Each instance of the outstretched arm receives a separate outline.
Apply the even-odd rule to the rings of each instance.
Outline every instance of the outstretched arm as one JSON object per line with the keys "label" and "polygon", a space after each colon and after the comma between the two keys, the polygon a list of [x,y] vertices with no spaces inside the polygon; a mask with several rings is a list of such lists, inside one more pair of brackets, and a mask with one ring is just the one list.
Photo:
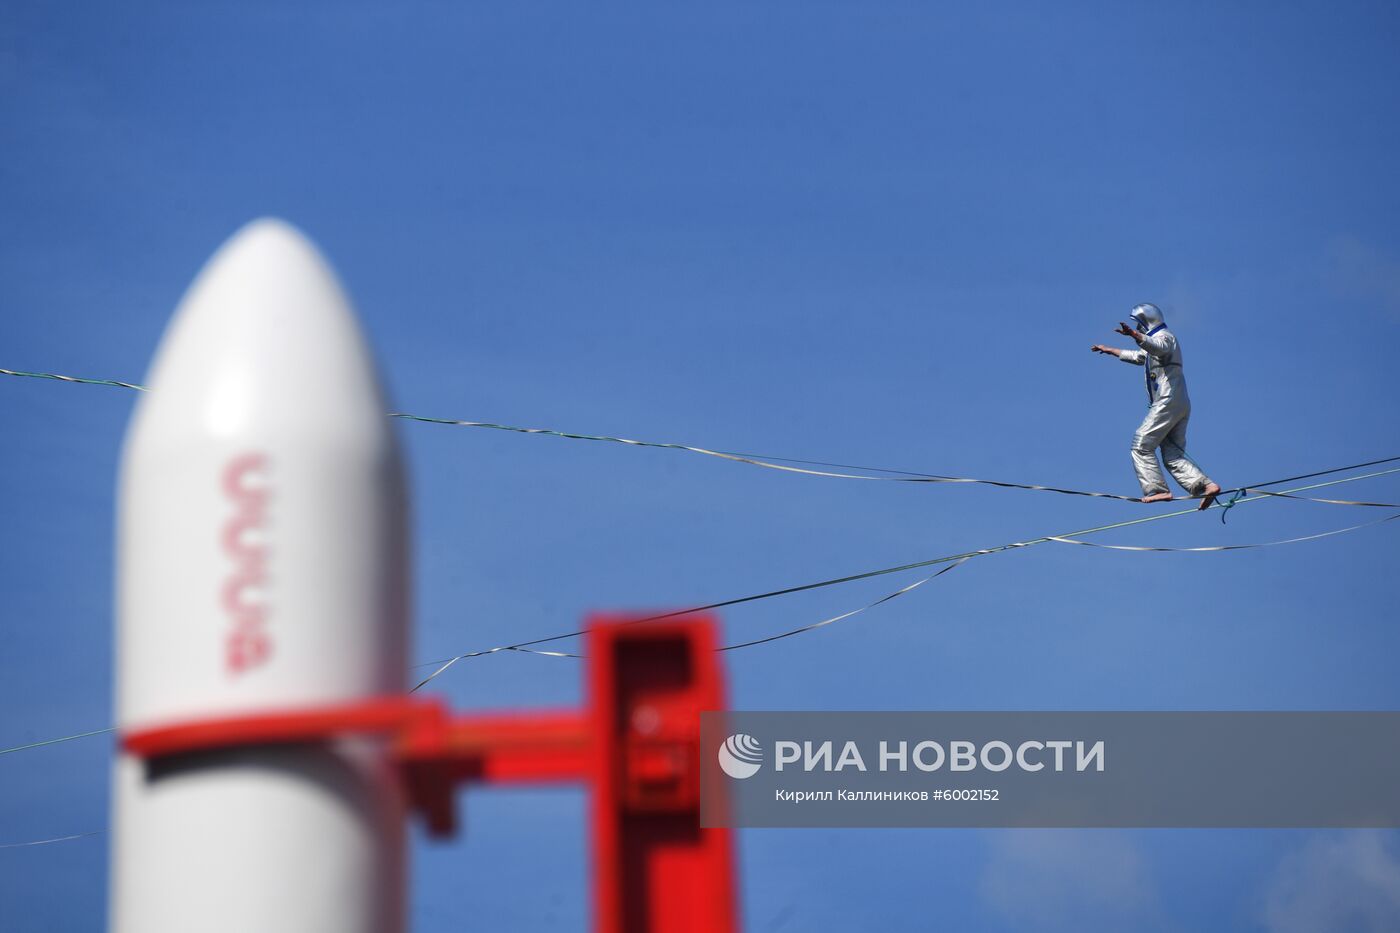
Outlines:
{"label": "outstretched arm", "polygon": [[1171,353],[1172,345],[1166,334],[1154,336],[1140,332],[1125,323],[1121,322],[1116,332],[1132,338],[1142,350],[1165,360]]}
{"label": "outstretched arm", "polygon": [[1146,353],[1142,350],[1125,350],[1100,344],[1091,346],[1091,351],[1114,356],[1124,362],[1135,365],[1142,365],[1145,361]]}

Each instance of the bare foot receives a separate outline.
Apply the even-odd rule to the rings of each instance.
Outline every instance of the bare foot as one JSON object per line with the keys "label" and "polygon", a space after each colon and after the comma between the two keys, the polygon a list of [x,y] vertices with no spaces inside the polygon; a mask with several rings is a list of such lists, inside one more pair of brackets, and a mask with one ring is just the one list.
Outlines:
{"label": "bare foot", "polygon": [[[1173,498],[1172,493],[1168,491],[1144,497],[1140,500],[1144,503],[1150,503],[1162,501],[1168,501]],[[1218,486],[1215,491],[1219,492]]]}
{"label": "bare foot", "polygon": [[1205,510],[1215,503],[1217,497],[1221,491],[1221,487],[1217,484],[1211,481],[1202,493],[1202,500],[1198,510]]}

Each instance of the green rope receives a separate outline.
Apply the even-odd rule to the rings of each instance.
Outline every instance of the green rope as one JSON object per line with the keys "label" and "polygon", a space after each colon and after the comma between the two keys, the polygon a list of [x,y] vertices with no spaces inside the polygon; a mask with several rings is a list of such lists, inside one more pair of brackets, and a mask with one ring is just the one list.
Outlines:
{"label": "green rope", "polygon": [[1222,501],[1218,500],[1218,504],[1221,509],[1221,523],[1225,525],[1227,516],[1229,510],[1246,497],[1247,493],[1247,489],[1240,488],[1228,500]]}

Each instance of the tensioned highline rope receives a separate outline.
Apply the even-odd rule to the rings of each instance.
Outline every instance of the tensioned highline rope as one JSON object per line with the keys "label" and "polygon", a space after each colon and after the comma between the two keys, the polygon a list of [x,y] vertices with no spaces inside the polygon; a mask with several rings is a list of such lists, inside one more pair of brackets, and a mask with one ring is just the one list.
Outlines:
{"label": "tensioned highline rope", "polygon": [[[647,441],[604,435],[594,435],[540,428],[530,428],[493,423],[431,417],[391,411],[388,416],[425,423],[489,429],[516,433],[620,444],[628,446],[683,451],[795,474],[856,480],[929,484],[972,484],[1141,503],[1141,497],[1094,491],[1079,490],[1035,484],[952,476],[878,467],[832,463],[823,461],[726,451],[675,443]],[[145,391],[147,386],[110,380],[83,378],[50,373],[0,369],[0,375],[41,378],[81,384],[105,385]],[[771,462],[780,461],[866,471],[862,474],[808,469]],[[1342,500],[1315,500],[1338,505],[1372,505],[1400,508],[1400,504],[1359,503]],[[1338,469],[1333,472],[1397,461],[1400,457],[1392,457]],[[1224,489],[1222,495],[1260,487]],[[1304,477],[1275,481],[1274,485]],[[867,473],[889,474],[873,477]],[[1316,472],[1305,476],[1326,475]]]}
{"label": "tensioned highline rope", "polygon": [[[1198,512],[1194,508],[1134,519],[1056,535],[1047,535],[1032,539],[905,564],[688,608],[633,620],[627,624],[652,622],[687,614],[715,609],[940,564],[959,564],[972,558],[1053,541],[1068,543],[1086,543],[1070,540],[1087,535]],[[441,664],[438,669],[418,683],[411,692],[417,691],[460,661],[498,652],[528,650],[533,646],[582,635],[583,629],[569,632],[471,652],[429,664]],[[1379,521],[1314,536],[1278,541],[1198,550],[1229,550],[1275,546],[1339,534],[1392,520],[1396,515]],[[1368,474],[1342,478],[1286,490],[1286,495],[1400,472],[1400,467]],[[910,590],[912,586],[838,618],[847,618]],[[827,624],[835,619],[787,633],[779,637]],[[1235,505],[1269,500],[1265,499],[1239,499]],[[1337,471],[1320,471],[1317,475],[1326,475]],[[762,644],[766,639],[760,639],[754,644]],[[558,651],[558,656],[571,656]],[[915,586],[928,581],[922,579]]]}

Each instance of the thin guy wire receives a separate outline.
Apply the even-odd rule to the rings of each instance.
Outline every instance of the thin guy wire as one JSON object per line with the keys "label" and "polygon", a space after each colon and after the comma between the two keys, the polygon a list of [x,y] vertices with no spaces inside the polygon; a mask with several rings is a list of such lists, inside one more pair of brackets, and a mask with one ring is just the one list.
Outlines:
{"label": "thin guy wire", "polygon": [[[1194,513],[1200,510],[1193,508],[1119,522],[1056,535],[1047,535],[1032,539],[900,565],[688,608],[633,620],[628,625],[658,621],[682,615],[725,607],[930,566],[958,561],[1047,542],[1078,537]],[[468,653],[442,660],[440,667],[417,684],[410,692],[415,692],[460,661],[503,651],[517,651],[535,646],[584,634],[583,629]],[[1400,468],[1308,485],[1284,491],[1289,494],[1400,472]],[[1269,499],[1242,499],[1234,505],[1264,501]],[[1337,471],[1329,470],[1315,475],[1326,475]]]}
{"label": "thin guy wire", "polygon": [[0,755],[12,753],[89,737],[113,732],[115,728],[110,727],[102,729],[89,731],[16,746],[8,748],[0,749]]}

